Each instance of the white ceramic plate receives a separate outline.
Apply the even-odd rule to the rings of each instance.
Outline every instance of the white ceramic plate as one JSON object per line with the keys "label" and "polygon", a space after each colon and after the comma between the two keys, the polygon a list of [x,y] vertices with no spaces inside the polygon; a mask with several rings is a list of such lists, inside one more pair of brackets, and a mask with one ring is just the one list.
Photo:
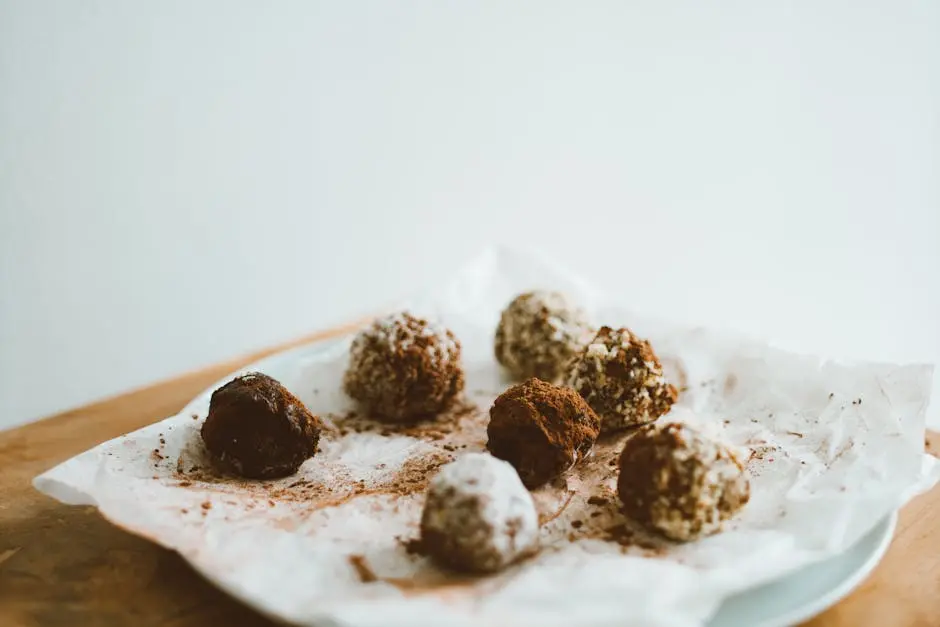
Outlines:
{"label": "white ceramic plate", "polygon": [[845,597],[859,585],[877,565],[890,545],[897,522],[897,513],[893,514],[883,520],[856,544],[842,555],[800,570],[779,580],[771,582],[733,596],[726,600],[709,623],[709,627],[782,627],[796,624],[813,617]]}
{"label": "white ceramic plate", "polygon": [[[808,619],[830,607],[853,591],[876,566],[890,545],[897,521],[897,513],[884,519],[856,544],[842,555],[797,571],[787,576],[732,596],[723,603],[715,616],[708,623],[709,627],[782,627],[795,624]],[[238,372],[260,370],[280,380],[290,379],[299,355],[328,350],[337,340],[330,340],[302,346],[272,356],[251,365]],[[212,392],[237,374],[233,373],[206,390],[192,401],[182,413],[204,406]],[[238,589],[223,586],[226,592],[253,607],[250,596],[240,594]],[[212,582],[210,573],[202,573]]]}

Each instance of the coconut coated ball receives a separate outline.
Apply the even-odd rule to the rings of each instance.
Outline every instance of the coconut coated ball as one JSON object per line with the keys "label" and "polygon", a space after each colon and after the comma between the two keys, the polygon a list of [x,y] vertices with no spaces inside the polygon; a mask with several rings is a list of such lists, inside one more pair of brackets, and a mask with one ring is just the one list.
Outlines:
{"label": "coconut coated ball", "polygon": [[625,443],[619,462],[618,494],[626,514],[649,529],[676,541],[687,541],[719,531],[723,523],[736,514],[749,500],[750,488],[744,465],[728,445],[707,436],[691,426],[676,422],[652,424],[640,430]]}
{"label": "coconut coated ball", "polygon": [[495,336],[495,357],[517,381],[535,377],[548,382],[556,382],[563,377],[571,361],[579,352],[590,337],[592,332],[585,312],[571,303],[563,293],[547,291],[534,291],[518,295],[503,311]]}
{"label": "coconut coated ball", "polygon": [[677,397],[677,389],[665,380],[662,366],[648,341],[638,338],[627,328],[613,329],[604,325],[583,350],[580,356],[573,364],[568,376],[568,384],[579,392],[601,419],[601,428],[604,433],[637,426],[651,422],[668,412]]}
{"label": "coconut coated ball", "polygon": [[344,377],[344,387],[347,393],[373,416],[390,421],[408,421],[432,416],[448,409],[455,403],[464,386],[464,374],[461,364],[461,345],[452,332],[442,326],[414,316],[405,311],[377,320],[358,334],[351,345],[349,365]]}

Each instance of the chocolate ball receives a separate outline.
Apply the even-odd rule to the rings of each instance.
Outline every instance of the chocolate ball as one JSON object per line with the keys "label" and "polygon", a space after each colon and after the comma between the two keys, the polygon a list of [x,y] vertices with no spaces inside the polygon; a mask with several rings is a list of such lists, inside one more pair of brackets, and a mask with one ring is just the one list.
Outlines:
{"label": "chocolate ball", "polygon": [[221,470],[247,478],[262,479],[286,476],[296,472],[302,463],[316,453],[320,432],[320,422],[302,403],[275,379],[260,373],[251,373],[236,378],[213,392],[207,417],[201,428],[201,435],[211,459]]}
{"label": "chocolate ball", "polygon": [[349,365],[344,378],[345,391],[368,412],[378,418],[390,421],[408,421],[432,416],[451,407],[464,387],[464,374],[461,364],[461,346],[451,331],[441,326],[403,312],[377,320],[357,335],[351,346]]}
{"label": "chocolate ball", "polygon": [[651,422],[668,412],[678,395],[674,386],[666,382],[661,364],[648,341],[641,339],[625,328],[615,330],[604,325],[583,350],[580,356],[573,364],[568,377],[568,384],[579,392],[601,419],[601,429],[604,433],[637,426]]}
{"label": "chocolate ball", "polygon": [[750,494],[749,482],[742,463],[730,447],[685,424],[673,422],[646,426],[626,441],[619,462],[618,493],[626,514],[649,529],[674,540],[689,541],[715,532],[748,502]]}
{"label": "chocolate ball", "polygon": [[571,361],[580,351],[591,336],[591,329],[585,312],[572,304],[559,292],[535,291],[518,295],[503,311],[495,336],[495,355],[498,362],[517,380],[536,377],[545,381],[556,382],[564,375]]}
{"label": "chocolate ball", "polygon": [[488,439],[487,448],[495,457],[508,461],[515,468],[526,488],[538,487],[566,471],[589,454],[599,433],[600,423],[596,414],[574,390],[560,387],[532,378],[523,383],[510,388],[497,398],[490,410],[490,421],[487,428]]}
{"label": "chocolate ball", "polygon": [[421,521],[421,549],[439,563],[455,570],[476,573],[491,573],[502,569],[519,558],[536,550],[539,530],[538,514],[531,496],[522,484],[512,466],[489,455],[475,453],[465,455],[442,467],[430,483]]}

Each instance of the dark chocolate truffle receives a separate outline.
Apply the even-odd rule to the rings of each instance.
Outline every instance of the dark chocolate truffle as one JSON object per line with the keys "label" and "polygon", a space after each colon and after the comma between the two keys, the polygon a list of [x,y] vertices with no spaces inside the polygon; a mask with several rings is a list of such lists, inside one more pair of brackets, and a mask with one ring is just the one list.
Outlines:
{"label": "dark chocolate truffle", "polygon": [[207,417],[201,429],[202,438],[212,460],[220,469],[246,478],[261,479],[280,477],[294,473],[304,461],[315,454],[320,433],[320,422],[300,401],[275,379],[260,373],[251,373],[236,378],[213,392]]}
{"label": "dark chocolate truffle", "polygon": [[626,328],[614,329],[604,326],[584,349],[580,357],[574,363],[568,378],[569,385],[576,389],[600,417],[602,432],[609,432],[649,423],[667,413],[677,398],[677,392],[674,386],[666,382],[661,364],[648,341],[639,338]]}
{"label": "dark chocolate truffle", "polygon": [[350,349],[350,362],[344,378],[345,391],[367,411],[376,417],[390,421],[408,421],[432,416],[451,407],[464,387],[464,374],[461,364],[461,345],[450,330],[405,312],[379,319],[356,336]]}
{"label": "dark chocolate truffle", "polygon": [[489,455],[472,452],[442,467],[430,483],[421,521],[421,549],[439,563],[455,570],[478,573],[490,573],[500,570],[522,556],[533,552],[537,547],[539,531],[538,515],[532,497],[522,484],[512,466]]}
{"label": "dark chocolate truffle", "polygon": [[497,360],[517,381],[535,377],[551,382],[557,382],[564,375],[570,363],[590,338],[592,333],[585,312],[572,304],[559,292],[535,291],[519,295],[503,311],[495,336],[495,355]]}
{"label": "dark chocolate truffle", "polygon": [[527,488],[538,487],[566,471],[589,454],[598,436],[600,426],[598,416],[574,390],[560,387],[533,378],[509,389],[496,399],[490,411],[490,421],[487,428],[488,439],[487,448],[494,456],[507,461],[515,467]]}
{"label": "dark chocolate truffle", "polygon": [[692,427],[681,423],[672,422],[647,426],[626,441],[619,462],[618,492],[626,514],[646,527],[673,540],[688,541],[715,532],[748,502],[750,494],[749,482],[742,462],[728,445],[709,437]]}

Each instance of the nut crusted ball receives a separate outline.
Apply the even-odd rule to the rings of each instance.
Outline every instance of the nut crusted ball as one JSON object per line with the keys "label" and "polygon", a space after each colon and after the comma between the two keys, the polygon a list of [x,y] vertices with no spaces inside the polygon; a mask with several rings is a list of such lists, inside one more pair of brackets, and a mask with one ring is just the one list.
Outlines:
{"label": "nut crusted ball", "polygon": [[537,547],[539,526],[538,517],[532,497],[522,484],[512,466],[489,455],[475,453],[465,455],[444,466],[430,483],[421,522],[421,545],[424,551],[441,564],[456,570],[479,573],[489,573],[501,570],[520,557],[532,553]]}
{"label": "nut crusted ball", "polygon": [[648,342],[637,337],[625,328],[614,330],[604,325],[584,349],[580,357],[573,365],[568,377],[568,384],[575,388],[601,418],[601,428],[604,433],[652,422],[668,411],[677,398],[677,392],[674,386],[665,381],[661,364]]}
{"label": "nut crusted ball", "polygon": [[562,378],[571,361],[590,338],[592,332],[586,314],[580,309],[571,304],[563,294],[556,292],[536,291],[519,295],[503,310],[495,337],[495,356],[499,363],[506,368],[513,377],[520,380],[535,377],[550,382],[555,382]]}
{"label": "nut crusted ball", "polygon": [[648,528],[674,540],[687,541],[715,532],[748,502],[750,494],[749,482],[742,463],[728,446],[710,438],[688,425],[673,422],[648,426],[626,441],[619,462],[618,492],[626,514]]}
{"label": "nut crusted ball", "polygon": [[213,392],[207,417],[201,428],[201,435],[211,459],[221,470],[247,478],[262,479],[286,476],[296,472],[302,463],[316,453],[321,427],[318,418],[311,414],[304,405],[275,379],[260,373],[251,373],[236,378]]}
{"label": "nut crusted ball", "polygon": [[490,411],[490,421],[487,428],[488,439],[487,448],[495,457],[508,461],[516,470],[525,486],[529,488],[538,487],[566,471],[589,454],[599,433],[600,421],[596,414],[574,390],[560,387],[533,378],[509,389],[496,399]]}
{"label": "nut crusted ball", "polygon": [[464,374],[461,364],[461,345],[450,330],[404,312],[380,319],[358,334],[351,346],[349,365],[344,378],[345,391],[369,412],[379,418],[391,421],[406,421],[430,416],[450,408],[464,387]]}

